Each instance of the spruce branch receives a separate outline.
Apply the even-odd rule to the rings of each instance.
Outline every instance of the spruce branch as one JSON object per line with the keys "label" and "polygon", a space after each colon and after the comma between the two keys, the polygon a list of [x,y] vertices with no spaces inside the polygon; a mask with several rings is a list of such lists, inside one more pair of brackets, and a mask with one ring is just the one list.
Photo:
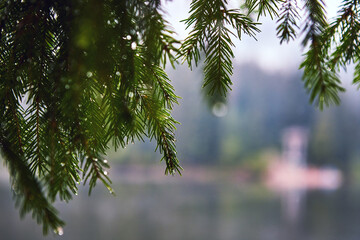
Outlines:
{"label": "spruce branch", "polygon": [[309,48],[309,49],[305,55],[305,60],[301,63],[300,68],[304,69],[303,79],[306,87],[310,93],[310,102],[315,102],[319,106],[320,110],[323,110],[324,106],[328,106],[332,104],[338,105],[340,103],[340,99],[338,95],[339,92],[344,92],[345,90],[340,84],[340,80],[338,74],[331,70],[327,62],[321,57],[321,53],[317,52],[321,49],[321,41],[314,37],[312,43]]}
{"label": "spruce branch", "polygon": [[210,28],[209,26],[212,20],[211,15],[212,17],[213,12],[209,1],[205,1],[193,0],[190,6],[190,16],[186,19],[182,21],[185,23],[187,29],[193,26],[193,28],[183,43],[180,50],[180,55],[188,64],[191,69],[194,60],[196,67],[200,59],[200,52],[205,51],[205,42],[207,39],[207,33]]}
{"label": "spruce branch", "polygon": [[278,25],[276,29],[277,31],[277,35],[280,40],[281,45],[284,41],[288,42],[295,39],[297,35],[296,31],[299,28],[297,23],[300,18],[300,16],[298,12],[298,8],[296,0],[285,0],[282,4],[279,17],[277,21]]}
{"label": "spruce branch", "polygon": [[248,10],[248,14],[255,13],[257,13],[257,19],[258,21],[261,16],[266,16],[268,13],[271,18],[272,19],[276,18],[279,16],[278,12],[280,3],[281,4],[283,4],[284,0],[246,0],[244,6]]}
{"label": "spruce branch", "polygon": [[327,36],[329,44],[332,49],[335,49],[331,54],[329,61],[332,68],[340,67],[344,67],[348,64],[356,61],[354,60],[360,56],[360,51],[358,47],[360,43],[359,39],[358,34],[360,30],[360,22],[358,17],[360,13],[360,7],[358,1],[352,1],[348,0],[343,2],[341,8],[338,13],[338,17],[332,22],[328,28],[325,33]]}
{"label": "spruce branch", "polygon": [[324,34],[325,30],[328,26],[325,14],[325,4],[320,0],[307,0],[305,4],[305,8],[307,12],[307,16],[303,32],[305,36],[302,43],[305,48],[309,43],[309,48],[305,55],[304,60],[299,67],[304,69],[303,79],[305,83],[305,87],[310,91],[310,102],[316,102],[321,111],[324,106],[328,106],[331,104],[340,104],[339,92],[345,92],[344,88],[340,86],[340,80],[338,74],[332,69],[327,61],[328,60],[329,44],[323,44],[327,42],[327,36]]}
{"label": "spruce branch", "polygon": [[236,30],[238,38],[241,38],[242,33],[254,37],[255,33],[259,31],[252,20],[235,9],[227,9],[227,1],[222,0],[210,1],[192,0],[189,18],[184,20],[187,28],[194,27],[189,35],[185,40],[180,49],[182,58],[187,61],[190,68],[193,60],[196,66],[200,60],[201,52],[205,53],[205,61],[203,86],[207,91],[209,100],[213,96],[226,96],[227,91],[231,89],[232,82],[230,78],[233,68],[232,64],[233,52],[231,48],[234,46],[230,36],[236,36],[228,27],[232,27]]}
{"label": "spruce branch", "polygon": [[304,6],[306,13],[307,14],[302,32],[305,35],[303,39],[302,44],[304,47],[308,45],[309,42],[313,41],[314,38],[316,38],[321,35],[328,26],[328,25],[326,17],[325,4],[322,0],[306,0]]}
{"label": "spruce branch", "polygon": [[359,90],[360,86],[360,59],[358,58],[356,58],[354,62],[355,64],[355,69],[354,73],[353,84],[357,85],[357,89]]}
{"label": "spruce branch", "polygon": [[181,167],[178,160],[175,148],[175,124],[180,124],[171,116],[170,111],[175,103],[177,105],[177,98],[172,87],[169,82],[170,81],[163,69],[158,66],[151,64],[149,65],[144,57],[139,53],[135,58],[136,76],[137,82],[141,83],[141,87],[137,89],[136,94],[139,98],[138,104],[140,105],[139,110],[139,115],[141,115],[144,122],[148,127],[148,137],[157,141],[156,151],[158,148],[163,155],[162,160],[164,160],[166,164],[165,174],[171,173],[172,174],[178,173],[181,175]]}
{"label": "spruce branch", "polygon": [[0,134],[0,149],[10,173],[12,188],[14,192],[14,197],[16,201],[16,205],[20,207],[20,215],[23,216],[30,211],[37,222],[43,225],[43,233],[46,234],[52,229],[59,229],[65,224],[57,215],[57,211],[47,199],[43,193],[41,185],[34,175],[30,171],[22,155],[14,151],[14,147],[8,139],[8,133],[1,127]]}
{"label": "spruce branch", "polygon": [[161,64],[165,68],[167,62],[168,60],[174,69],[177,62],[178,64],[176,56],[179,51],[177,46],[180,44],[180,40],[174,39],[175,32],[170,25],[168,21],[164,18],[165,12],[161,8],[159,4],[148,4],[146,5],[143,1],[139,1],[138,6],[133,10],[141,12],[132,12],[131,17],[136,20],[138,24],[137,28],[139,32],[139,36],[138,37],[140,45],[146,46],[146,49],[142,51],[144,51],[144,55],[148,61],[157,65]]}

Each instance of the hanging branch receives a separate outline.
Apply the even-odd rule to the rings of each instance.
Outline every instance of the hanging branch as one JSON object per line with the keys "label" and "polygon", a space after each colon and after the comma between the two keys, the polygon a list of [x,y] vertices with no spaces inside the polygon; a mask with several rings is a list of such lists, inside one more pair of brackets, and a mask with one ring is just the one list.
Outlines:
{"label": "hanging branch", "polygon": [[[201,51],[205,53],[204,82],[203,87],[206,88],[208,95],[216,97],[222,97],[226,96],[227,91],[231,89],[232,82],[230,78],[233,68],[232,64],[233,52],[231,47],[235,47],[230,36],[235,34],[226,26],[230,26],[237,30],[237,36],[240,40],[242,32],[252,37],[259,31],[256,26],[257,24],[251,21],[251,19],[241,14],[236,9],[227,9],[227,1],[222,0],[212,1],[207,1],[193,0],[191,4],[189,19],[184,20],[187,28],[194,27],[189,35],[185,40],[181,47],[181,55],[191,68],[193,60],[196,66],[200,60]],[[216,100],[211,101],[216,102]]]}
{"label": "hanging branch", "polygon": [[299,27],[297,22],[300,18],[300,16],[298,12],[298,8],[296,0],[287,0],[282,3],[282,7],[280,9],[280,15],[278,20],[277,21],[278,25],[276,29],[277,31],[277,35],[280,40],[281,45],[284,41],[288,42],[295,39],[297,35],[296,31]]}
{"label": "hanging branch", "polygon": [[324,3],[320,0],[307,0],[305,3],[305,8],[307,12],[307,16],[304,28],[302,30],[305,35],[302,43],[304,47],[309,45],[309,49],[305,54],[305,60],[301,63],[300,68],[304,68],[304,72],[303,79],[305,83],[305,87],[310,91],[310,102],[316,102],[316,103],[322,111],[324,105],[328,106],[331,104],[339,104],[340,100],[338,93],[346,90],[340,86],[340,80],[337,73],[330,68],[328,62],[328,47],[326,39],[323,34],[328,25],[326,20]]}

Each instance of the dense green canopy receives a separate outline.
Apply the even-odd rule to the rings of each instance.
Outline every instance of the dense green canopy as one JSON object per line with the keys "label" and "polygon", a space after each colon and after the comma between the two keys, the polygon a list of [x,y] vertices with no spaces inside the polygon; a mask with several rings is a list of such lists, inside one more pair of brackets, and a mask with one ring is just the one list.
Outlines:
{"label": "dense green canopy", "polygon": [[[30,212],[42,226],[45,234],[50,229],[59,230],[64,223],[59,218],[52,204],[57,198],[67,201],[77,192],[79,182],[88,182],[91,190],[99,179],[112,192],[106,170],[109,166],[105,157],[109,144],[121,149],[131,142],[148,137],[155,140],[166,164],[165,173],[181,173],[181,168],[176,155],[174,134],[176,122],[171,115],[171,109],[178,99],[164,69],[168,62],[175,68],[177,62],[187,62],[190,68],[201,61],[204,65],[204,86],[211,104],[223,99],[231,86],[233,47],[232,36],[240,39],[243,33],[254,38],[260,27],[258,21],[260,16],[269,15],[277,21],[280,43],[291,41],[301,31],[302,45],[306,48],[303,64],[305,86],[310,92],[310,99],[321,107],[334,103],[339,103],[338,93],[343,91],[337,72],[351,62],[356,64],[354,83],[360,82],[359,45],[359,1],[343,1],[338,16],[332,23],[328,24],[324,2],[320,0],[247,0],[241,8],[230,9],[226,0],[192,0],[189,17],[183,21],[190,33],[184,41],[175,40],[172,28],[165,19],[160,0],[7,0],[1,0],[0,5],[0,150],[10,173],[14,197],[22,215]],[[304,9],[305,17],[299,16],[300,8]]]}

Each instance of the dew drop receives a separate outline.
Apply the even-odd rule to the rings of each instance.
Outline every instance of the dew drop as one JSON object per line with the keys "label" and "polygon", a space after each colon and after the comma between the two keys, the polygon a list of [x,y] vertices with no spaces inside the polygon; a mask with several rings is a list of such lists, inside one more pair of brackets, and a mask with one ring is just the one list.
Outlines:
{"label": "dew drop", "polygon": [[131,45],[131,49],[134,50],[135,50],[137,46],[136,42],[132,42]]}
{"label": "dew drop", "polygon": [[118,24],[118,20],[116,19],[114,19],[115,24]]}
{"label": "dew drop", "polygon": [[119,71],[118,70],[115,74],[118,76],[120,76],[121,75]]}
{"label": "dew drop", "polygon": [[131,36],[129,35],[127,35],[126,38],[127,40],[131,40]]}
{"label": "dew drop", "polygon": [[227,115],[228,111],[227,105],[226,104],[221,102],[217,102],[217,104],[216,102],[212,108],[212,113],[217,117],[223,117]]}
{"label": "dew drop", "polygon": [[61,227],[57,227],[54,231],[54,233],[60,236],[62,236],[64,232],[63,233],[63,228]]}
{"label": "dew drop", "polygon": [[63,168],[65,165],[65,163],[61,162],[60,164]]}
{"label": "dew drop", "polygon": [[92,159],[96,162],[99,160],[96,158]]}
{"label": "dew drop", "polygon": [[108,174],[108,173],[109,172],[105,171],[103,172],[106,177]]}
{"label": "dew drop", "polygon": [[128,94],[131,99],[134,95],[134,93],[133,92],[129,92],[129,94]]}
{"label": "dew drop", "polygon": [[111,24],[110,20],[108,20],[107,23],[109,26]]}
{"label": "dew drop", "polygon": [[103,161],[104,163],[108,163],[108,162],[105,158]]}
{"label": "dew drop", "polygon": [[86,75],[89,79],[90,78],[93,76],[93,73],[89,71],[89,72],[86,73]]}

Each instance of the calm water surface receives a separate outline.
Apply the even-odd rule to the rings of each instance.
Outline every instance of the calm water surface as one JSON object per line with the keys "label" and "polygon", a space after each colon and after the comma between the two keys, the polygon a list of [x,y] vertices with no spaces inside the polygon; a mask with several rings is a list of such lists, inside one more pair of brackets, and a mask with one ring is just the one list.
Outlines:
{"label": "calm water surface", "polygon": [[114,186],[117,196],[113,197],[108,194],[102,186],[98,186],[92,196],[88,197],[85,188],[68,204],[58,203],[57,207],[66,223],[63,236],[56,236],[52,234],[46,237],[42,237],[41,228],[28,216],[21,221],[11,199],[9,187],[4,184],[0,185],[0,210],[1,214],[0,223],[0,239],[10,240],[37,239],[84,239],[88,240],[113,239],[181,240],[185,239],[230,240],[236,239],[251,240],[351,240],[360,239],[360,196],[359,191],[344,188],[331,192],[314,191],[310,192],[295,191],[284,193],[275,193],[257,184],[239,184],[235,182],[201,182],[179,180],[179,181],[143,183],[127,182],[115,183]]}

